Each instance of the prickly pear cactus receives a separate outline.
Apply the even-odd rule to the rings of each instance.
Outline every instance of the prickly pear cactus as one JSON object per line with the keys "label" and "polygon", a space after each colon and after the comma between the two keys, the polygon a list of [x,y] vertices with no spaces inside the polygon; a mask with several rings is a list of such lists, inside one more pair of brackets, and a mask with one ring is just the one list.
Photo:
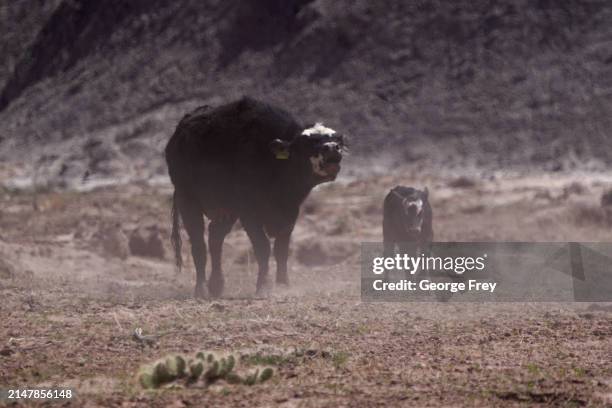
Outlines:
{"label": "prickly pear cactus", "polygon": [[273,369],[269,367],[257,369],[244,377],[234,371],[236,364],[236,358],[232,354],[221,356],[211,352],[200,351],[196,353],[194,358],[188,360],[182,355],[170,355],[151,364],[141,367],[138,376],[138,380],[143,387],[149,389],[158,388],[166,384],[182,379],[188,385],[200,381],[210,384],[216,381],[223,380],[230,384],[239,384],[252,385],[265,382],[273,376]]}
{"label": "prickly pear cactus", "polygon": [[196,380],[201,376],[204,371],[204,363],[201,361],[195,360],[197,361],[194,361],[190,362],[189,369],[189,378],[192,380]]}
{"label": "prickly pear cactus", "polygon": [[[178,368],[173,358],[166,358],[168,359],[159,360],[150,365],[142,367],[139,373],[139,380],[142,386],[146,388],[157,388],[164,384],[172,381],[178,378]],[[173,368],[169,370],[168,362],[172,362]]]}
{"label": "prickly pear cactus", "polygon": [[220,369],[220,365],[219,361],[214,360],[211,364],[210,362],[208,366],[204,373],[203,377],[210,382],[211,382],[219,378]]}
{"label": "prickly pear cactus", "polygon": [[175,356],[170,356],[166,358],[166,366],[170,375],[175,378],[180,378],[185,375],[186,361],[182,356],[178,355],[173,355]]}
{"label": "prickly pear cactus", "polygon": [[268,380],[272,377],[274,372],[272,368],[270,367],[265,367],[261,372],[259,376],[259,382],[263,383],[264,382]]}
{"label": "prickly pear cactus", "polygon": [[259,369],[256,369],[256,370],[247,376],[246,377],[244,381],[245,385],[249,385],[250,386],[255,384],[257,380],[259,372]]}
{"label": "prickly pear cactus", "polygon": [[244,378],[243,378],[238,374],[234,372],[230,372],[225,378],[226,381],[231,384],[244,384]]}
{"label": "prickly pear cactus", "polygon": [[242,382],[246,385],[253,385],[264,382],[268,380],[273,376],[274,370],[270,367],[266,367],[261,370],[257,369],[246,376]]}

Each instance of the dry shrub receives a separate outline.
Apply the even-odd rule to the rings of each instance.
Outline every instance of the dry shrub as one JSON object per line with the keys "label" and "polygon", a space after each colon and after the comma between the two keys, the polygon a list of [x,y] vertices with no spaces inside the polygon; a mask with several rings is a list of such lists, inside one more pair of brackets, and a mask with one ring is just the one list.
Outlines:
{"label": "dry shrub", "polygon": [[579,226],[586,225],[593,225],[605,227],[612,226],[612,207],[603,207],[588,203],[577,203],[572,206],[571,210],[572,218],[575,224]]}

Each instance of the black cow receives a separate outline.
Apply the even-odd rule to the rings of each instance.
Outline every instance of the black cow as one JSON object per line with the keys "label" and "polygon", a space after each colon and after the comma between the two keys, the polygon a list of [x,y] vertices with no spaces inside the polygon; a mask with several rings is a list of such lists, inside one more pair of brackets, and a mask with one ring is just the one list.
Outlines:
{"label": "black cow", "polygon": [[238,218],[252,243],[258,264],[257,294],[261,296],[268,287],[268,263],[271,250],[268,236],[275,237],[274,252],[277,263],[276,283],[288,285],[287,264],[290,237],[298,215],[300,205],[315,185],[334,180],[338,174],[345,144],[343,136],[319,123],[313,126],[303,127],[286,111],[259,101],[246,97],[239,100],[216,108],[202,107],[185,116],[179,123],[165,150],[169,174],[175,188],[173,200],[173,228],[172,237],[178,268],[182,265],[179,214],[188,233],[196,271],[195,297],[205,297],[206,244],[204,238],[205,225],[203,215],[210,219],[208,244],[210,248],[212,271],[207,285],[210,296],[217,297],[223,293],[224,280],[221,268],[222,242]]}
{"label": "black cow", "polygon": [[397,246],[401,252],[413,256],[424,254],[429,257],[433,235],[433,216],[431,207],[428,200],[428,191],[427,187],[423,191],[410,187],[396,186],[385,196],[383,212],[383,231],[384,257],[392,257]]}

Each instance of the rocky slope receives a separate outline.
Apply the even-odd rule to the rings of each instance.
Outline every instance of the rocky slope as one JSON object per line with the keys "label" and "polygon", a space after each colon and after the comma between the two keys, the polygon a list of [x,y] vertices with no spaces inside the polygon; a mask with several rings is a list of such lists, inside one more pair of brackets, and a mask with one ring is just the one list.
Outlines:
{"label": "rocky slope", "polygon": [[181,114],[200,104],[218,104],[247,93],[285,106],[305,121],[321,120],[352,135],[354,158],[392,150],[394,161],[419,161],[457,166],[489,166],[509,168],[520,165],[538,165],[549,169],[604,168],[612,164],[612,141],[606,136],[611,124],[612,62],[612,4],[603,0],[511,0],[386,2],[313,0],[219,1],[110,0],[103,2],[76,0],[49,2],[21,0],[0,7],[1,49],[11,58],[0,69],[1,175],[7,179],[35,180],[39,183],[72,184],[99,177],[117,181],[149,178],[166,173],[160,153]]}

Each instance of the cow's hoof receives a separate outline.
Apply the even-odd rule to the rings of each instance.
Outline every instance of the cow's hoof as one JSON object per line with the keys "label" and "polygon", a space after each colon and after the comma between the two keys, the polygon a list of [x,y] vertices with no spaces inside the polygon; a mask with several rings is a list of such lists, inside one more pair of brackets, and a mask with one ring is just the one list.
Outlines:
{"label": "cow's hoof", "polygon": [[276,280],[276,284],[280,285],[289,286],[289,280],[287,275],[277,275]]}
{"label": "cow's hoof", "polygon": [[266,298],[270,295],[272,290],[271,285],[267,278],[263,278],[265,279],[258,279],[256,290],[255,297],[260,298]]}
{"label": "cow's hoof", "polygon": [[208,292],[212,298],[218,298],[222,295],[224,288],[224,279],[222,275],[211,275],[211,276],[208,282]]}
{"label": "cow's hoof", "polygon": [[208,294],[205,286],[203,285],[196,285],[195,291],[194,295],[196,299],[204,299],[208,298]]}

